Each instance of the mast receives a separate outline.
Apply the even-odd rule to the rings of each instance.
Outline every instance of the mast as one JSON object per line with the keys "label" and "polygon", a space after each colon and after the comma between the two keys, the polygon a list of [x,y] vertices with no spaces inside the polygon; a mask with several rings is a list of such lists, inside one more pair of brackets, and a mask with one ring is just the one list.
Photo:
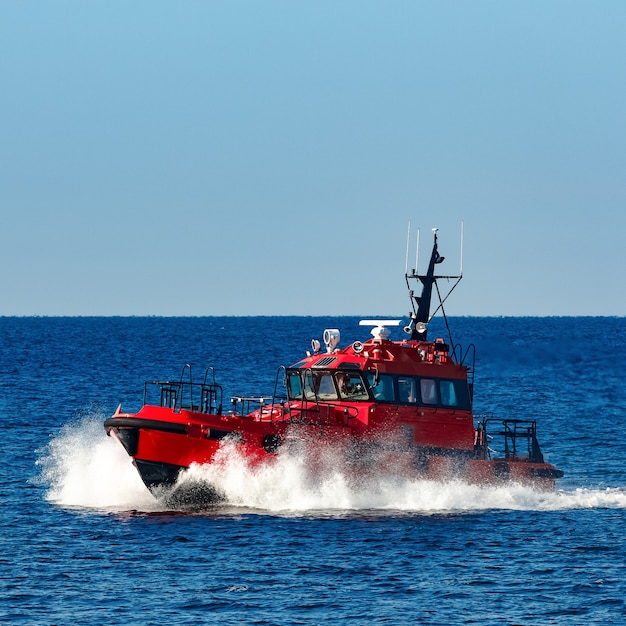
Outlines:
{"label": "mast", "polygon": [[445,259],[438,254],[437,233],[437,229],[434,229],[434,243],[426,275],[424,276],[417,276],[423,285],[421,296],[414,298],[418,306],[418,309],[414,318],[415,322],[421,322],[426,323],[429,321],[430,307],[432,295],[432,289],[436,279],[434,273],[435,265],[440,263]]}
{"label": "mast", "polygon": [[[405,274],[413,311],[410,315],[412,323],[404,330],[411,335],[411,340],[422,341],[427,341],[427,325],[432,317],[430,313],[433,289],[437,290],[437,295],[439,299],[439,304],[436,309],[435,313],[441,308],[443,313],[443,303],[462,277],[462,272],[457,276],[439,276],[435,274],[436,266],[444,261],[444,257],[439,254],[438,247],[437,228],[433,228],[434,241],[426,274],[418,274],[417,269],[413,269],[411,274]],[[438,278],[455,278],[457,281],[442,300],[437,283]],[[416,278],[422,285],[421,293],[418,297],[410,288],[409,278]]]}

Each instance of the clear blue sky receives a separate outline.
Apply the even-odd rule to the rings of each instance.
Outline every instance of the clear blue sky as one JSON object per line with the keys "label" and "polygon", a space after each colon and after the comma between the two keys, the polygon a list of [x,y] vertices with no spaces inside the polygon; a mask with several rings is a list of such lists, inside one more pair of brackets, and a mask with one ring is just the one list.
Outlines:
{"label": "clear blue sky", "polygon": [[451,297],[449,315],[626,315],[626,1],[597,1],[289,1],[25,1],[0,3],[0,315],[205,315],[258,314],[403,315],[409,310],[403,277],[407,223],[421,227],[424,253],[433,227],[439,227],[445,272],[458,270],[460,222],[465,221],[464,280]]}

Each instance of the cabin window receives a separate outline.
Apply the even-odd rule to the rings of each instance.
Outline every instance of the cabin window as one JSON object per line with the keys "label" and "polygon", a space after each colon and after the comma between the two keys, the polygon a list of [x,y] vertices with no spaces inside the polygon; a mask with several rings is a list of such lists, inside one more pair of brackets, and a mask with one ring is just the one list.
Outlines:
{"label": "cabin window", "polygon": [[420,380],[420,388],[422,403],[426,405],[434,405],[438,404],[438,398],[436,380],[424,378]]}
{"label": "cabin window", "polygon": [[368,381],[371,387],[375,400],[386,402],[391,402],[395,401],[394,377],[389,374],[379,374],[376,382],[376,375],[373,373],[368,376]]}
{"label": "cabin window", "polygon": [[440,380],[440,388],[441,402],[443,406],[452,407],[456,407],[458,404],[457,397],[455,389],[454,381],[448,380]]}
{"label": "cabin window", "polygon": [[304,395],[305,399],[310,400],[316,400],[316,391],[315,382],[311,371],[306,371],[304,375]]}
{"label": "cabin window", "polygon": [[356,400],[360,401],[369,399],[365,384],[360,374],[340,371],[335,373],[335,379],[340,395],[342,399],[354,401]]}
{"label": "cabin window", "polygon": [[467,410],[471,409],[468,386],[466,381],[461,379],[424,379],[419,380],[420,384],[421,400],[422,404]]}
{"label": "cabin window", "polygon": [[319,378],[319,384],[318,397],[321,399],[337,399],[337,394],[331,375],[328,373],[323,373]]}
{"label": "cabin window", "polygon": [[308,371],[305,375],[304,390],[304,395],[307,400],[330,400],[338,398],[336,390],[331,376],[329,372],[312,372]]}
{"label": "cabin window", "polygon": [[467,381],[459,379],[456,379],[452,381],[443,381],[441,382],[452,383],[454,388],[454,392],[455,404],[449,406],[454,406],[462,410],[471,410],[471,403]]}
{"label": "cabin window", "polygon": [[398,389],[399,401],[403,403],[408,403],[412,404],[417,403],[417,398],[416,381],[414,378],[398,377]]}
{"label": "cabin window", "polygon": [[302,385],[302,381],[300,376],[300,372],[289,372],[287,379],[287,383],[288,393],[289,398],[293,400],[301,400],[303,391]]}

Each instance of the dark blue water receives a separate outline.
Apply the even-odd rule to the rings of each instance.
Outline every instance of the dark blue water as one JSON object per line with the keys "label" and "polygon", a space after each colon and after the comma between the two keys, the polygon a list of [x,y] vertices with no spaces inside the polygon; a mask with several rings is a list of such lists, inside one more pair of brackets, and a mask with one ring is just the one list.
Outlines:
{"label": "dark blue water", "polygon": [[544,456],[566,472],[555,493],[541,493],[512,485],[492,489],[404,480],[382,475],[378,481],[356,487],[331,470],[320,483],[312,484],[296,458],[282,458],[276,467],[253,474],[235,458],[218,468],[198,468],[227,490],[229,504],[206,511],[170,511],[148,494],[125,455],[104,433],[102,422],[121,402],[128,411],[140,408],[143,380],[178,377],[184,363],[192,363],[196,376],[213,364],[226,395],[271,393],[278,365],[296,362],[326,327],[339,327],[346,342],[364,338],[355,318],[249,318],[0,318],[0,415],[2,429],[0,571],[0,622],[14,624],[317,624],[323,622],[361,624],[590,624],[626,623],[624,596],[626,592],[626,424],[626,318],[462,318],[450,320],[455,342],[477,344],[476,411],[502,417],[537,418]]}

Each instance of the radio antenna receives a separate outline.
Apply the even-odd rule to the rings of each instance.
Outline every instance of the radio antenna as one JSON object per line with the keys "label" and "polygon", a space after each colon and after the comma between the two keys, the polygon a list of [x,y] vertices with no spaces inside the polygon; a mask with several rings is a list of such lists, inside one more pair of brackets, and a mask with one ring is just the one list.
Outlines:
{"label": "radio antenna", "polygon": [[420,234],[420,230],[418,227],[416,235],[416,247],[415,268],[415,274],[418,274],[418,264],[419,246]]}
{"label": "radio antenna", "polygon": [[405,275],[408,275],[408,261],[409,255],[410,235],[410,220],[408,223],[407,241],[406,248],[405,273]]}
{"label": "radio antenna", "polygon": [[461,221],[461,240],[460,245],[461,243],[460,258],[460,271],[459,273],[461,277],[463,274],[463,254],[464,232],[464,223],[465,222]]}

